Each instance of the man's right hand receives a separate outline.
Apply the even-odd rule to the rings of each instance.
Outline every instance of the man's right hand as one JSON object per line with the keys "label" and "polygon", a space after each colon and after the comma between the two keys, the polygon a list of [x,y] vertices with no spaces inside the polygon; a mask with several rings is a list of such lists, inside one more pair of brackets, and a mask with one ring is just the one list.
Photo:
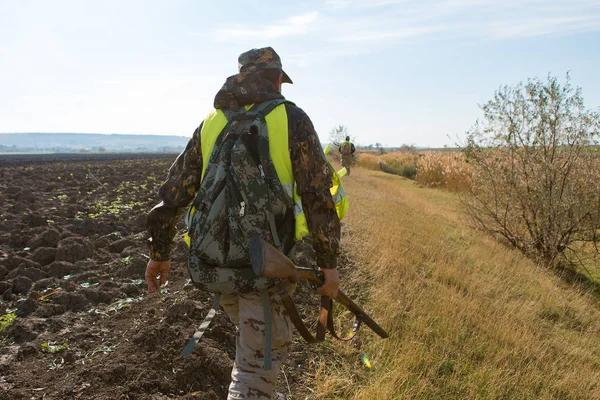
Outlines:
{"label": "man's right hand", "polygon": [[147,265],[145,276],[145,280],[147,284],[148,288],[148,293],[160,291],[160,286],[166,283],[167,279],[170,269],[170,260],[164,261],[150,260]]}
{"label": "man's right hand", "polygon": [[321,268],[320,270],[324,273],[325,281],[322,286],[318,288],[317,292],[323,296],[327,296],[333,299],[337,297],[340,282],[339,271],[336,269],[325,269]]}

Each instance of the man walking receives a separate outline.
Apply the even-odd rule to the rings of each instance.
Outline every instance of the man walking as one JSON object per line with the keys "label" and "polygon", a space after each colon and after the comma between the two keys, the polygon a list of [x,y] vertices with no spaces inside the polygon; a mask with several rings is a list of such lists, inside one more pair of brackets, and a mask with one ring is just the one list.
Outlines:
{"label": "man walking", "polygon": [[349,176],[350,174],[350,168],[353,164],[353,155],[355,151],[355,145],[350,141],[350,137],[346,135],[345,141],[339,144],[338,149],[341,155],[341,161],[342,167],[345,167]]}
{"label": "man walking", "polygon": [[[281,92],[281,85],[293,82],[283,70],[280,58],[271,47],[248,50],[237,58],[239,73],[228,78],[214,100],[215,109],[194,132],[186,148],[178,157],[170,169],[166,180],[159,190],[161,202],[149,212],[147,225],[151,236],[150,253],[146,274],[149,292],[158,291],[167,278],[170,268],[170,254],[177,231],[175,227],[186,207],[208,201],[212,194],[207,192],[204,200],[196,195],[205,193],[213,177],[205,179],[204,175],[218,159],[223,157],[223,146],[218,146],[220,134],[228,122],[227,117],[243,115],[248,110],[261,109],[261,105],[284,98]],[[317,264],[325,274],[325,284],[317,291],[322,295],[336,297],[339,285],[339,275],[336,268],[339,251],[340,223],[330,191],[332,176],[318,137],[308,116],[291,102],[283,102],[269,111],[265,118],[268,131],[268,147],[273,168],[292,205],[292,217],[278,220],[277,229],[291,230],[293,238],[298,239],[308,234],[317,255]],[[266,314],[260,291],[221,295],[221,305],[237,328],[236,353],[228,399],[272,399],[278,396],[275,392],[277,377],[290,345],[292,337],[292,324],[279,299],[270,297],[270,321],[266,321]],[[271,326],[271,360],[265,359],[266,324]],[[241,215],[253,205],[242,202],[232,213]],[[264,171],[259,162],[260,175],[269,180],[269,170]],[[228,267],[206,263],[201,266],[206,269]],[[262,368],[271,361],[271,368]],[[255,187],[248,184],[249,191]]]}

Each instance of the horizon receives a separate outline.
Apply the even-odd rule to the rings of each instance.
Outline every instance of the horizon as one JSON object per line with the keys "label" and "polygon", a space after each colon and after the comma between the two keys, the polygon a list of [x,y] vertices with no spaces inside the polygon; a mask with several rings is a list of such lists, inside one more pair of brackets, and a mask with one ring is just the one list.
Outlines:
{"label": "horizon", "polygon": [[282,58],[283,66],[295,84],[283,86],[282,94],[305,110],[313,122],[322,142],[328,142],[329,130],[342,123],[359,146],[378,143],[391,148],[404,144],[433,148],[455,145],[482,115],[478,105],[491,100],[499,86],[512,85],[538,77],[557,76],[563,84],[568,70],[574,87],[581,87],[587,108],[600,110],[600,78],[596,71],[600,61],[600,3],[588,0],[560,1],[508,0],[501,3],[487,0],[373,0],[368,3],[350,0],[307,1],[295,4],[268,1],[262,5],[269,13],[254,12],[249,22],[245,8],[230,0],[214,4],[200,4],[187,0],[166,3],[158,0],[122,2],[112,0],[99,3],[63,0],[50,3],[39,0],[14,2],[0,0],[0,81],[4,96],[0,96],[0,131],[19,133],[78,133],[181,136],[188,137],[212,109],[213,97],[228,76],[237,73],[237,55],[251,48],[272,46]]}
{"label": "horizon", "polygon": [[[133,137],[166,138],[183,138],[187,141],[189,137],[182,135],[154,134],[118,133],[104,133],[82,132],[0,132],[0,137],[4,135],[87,135],[91,136],[95,135],[106,136],[129,136]],[[64,149],[71,147],[71,150],[62,150],[59,152],[79,152],[82,150],[89,150],[105,146],[97,146],[97,145],[85,147],[75,146],[68,143],[62,143],[51,146]],[[399,149],[405,145],[391,146],[382,145],[379,143],[371,143],[367,144],[356,144],[358,149],[386,149],[390,150]],[[32,148],[40,148],[40,150],[45,152],[50,151],[48,145],[33,143],[29,143],[24,146],[15,146],[20,149],[15,152],[17,153],[29,152]],[[415,145],[413,150],[455,149],[460,150],[456,145],[452,146],[447,146],[431,147]],[[5,149],[11,146],[10,142],[8,145],[0,144],[0,155],[6,154]],[[334,143],[328,140],[320,142],[323,148]],[[121,150],[108,150],[103,149],[102,152],[121,151]],[[182,142],[181,151],[185,147]],[[116,147],[122,147],[122,144]]]}
{"label": "horizon", "polygon": [[184,135],[168,134],[164,134],[134,133],[123,133],[113,132],[109,133],[93,132],[39,132],[30,131],[32,132],[0,132],[0,135],[21,134],[69,134],[92,135],[123,135],[146,136],[163,136],[184,137],[189,138],[189,136]]}
{"label": "horizon", "polygon": [[[144,136],[155,137],[184,138],[189,139],[189,137],[184,135],[156,134],[132,133],[106,133],[84,132],[0,132],[0,135],[30,135],[34,134],[45,135],[100,135],[107,136],[111,135],[122,136],[131,136],[140,137]],[[357,144],[357,147],[364,148],[364,147],[375,146],[380,143],[370,143],[368,144]],[[432,147],[418,146],[417,144],[416,149],[433,149],[438,147]],[[381,148],[398,148],[403,145],[395,146],[386,146],[382,145]],[[321,141],[322,146],[333,144],[328,141]],[[447,148],[457,148],[448,146]],[[438,148],[444,147],[443,145]],[[1,150],[0,154],[2,154]]]}

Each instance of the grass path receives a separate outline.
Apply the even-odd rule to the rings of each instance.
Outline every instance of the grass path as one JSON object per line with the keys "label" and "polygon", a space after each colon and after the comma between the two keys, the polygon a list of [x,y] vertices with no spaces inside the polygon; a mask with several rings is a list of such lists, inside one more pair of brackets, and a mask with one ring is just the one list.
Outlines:
{"label": "grass path", "polygon": [[[335,345],[343,361],[324,363],[316,378],[316,392],[320,398],[376,399],[464,399],[469,398],[514,399],[552,398],[561,399],[600,399],[600,309],[598,299],[578,288],[567,285],[551,274],[537,267],[514,250],[508,249],[469,227],[463,220],[457,195],[418,187],[413,182],[400,177],[356,168],[344,181],[351,204],[342,245],[349,251],[357,267],[341,286],[365,286],[371,289],[368,307],[374,318],[391,333],[389,339],[382,341],[363,327],[359,343]],[[359,360],[360,351],[368,354],[374,366],[369,370]]]}

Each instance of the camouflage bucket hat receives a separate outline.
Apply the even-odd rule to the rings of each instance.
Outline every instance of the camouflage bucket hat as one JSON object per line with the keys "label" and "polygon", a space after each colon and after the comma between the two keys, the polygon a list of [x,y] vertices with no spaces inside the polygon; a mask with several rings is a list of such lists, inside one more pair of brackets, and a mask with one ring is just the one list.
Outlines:
{"label": "camouflage bucket hat", "polygon": [[238,58],[238,70],[240,73],[244,73],[267,69],[277,69],[282,71],[283,75],[283,83],[294,83],[282,68],[281,59],[272,47],[264,47],[266,48],[252,49],[243,53]]}

